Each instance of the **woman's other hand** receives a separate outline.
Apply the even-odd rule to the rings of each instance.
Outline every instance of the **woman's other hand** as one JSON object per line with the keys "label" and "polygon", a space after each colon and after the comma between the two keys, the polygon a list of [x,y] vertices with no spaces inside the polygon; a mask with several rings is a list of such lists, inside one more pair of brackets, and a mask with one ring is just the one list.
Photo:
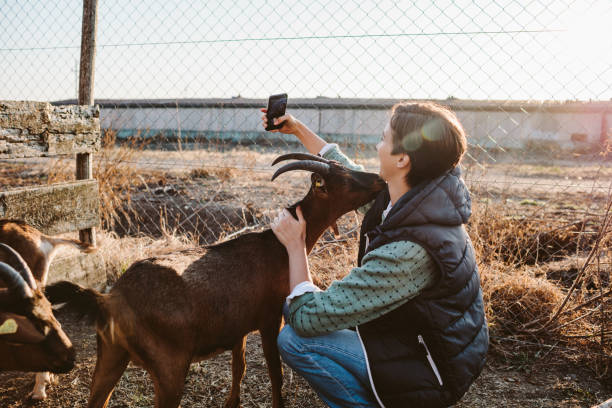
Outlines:
{"label": "woman's other hand", "polygon": [[[286,114],[282,116],[274,119],[274,125],[284,122],[282,127],[279,129],[275,129],[269,131],[271,132],[279,132],[287,134],[296,134],[298,130],[298,126],[299,122],[294,116],[290,114]],[[267,112],[267,108],[262,108],[260,109],[263,114],[261,117],[264,129],[268,126]]]}
{"label": "woman's other hand", "polygon": [[294,251],[304,251],[305,246],[306,228],[306,222],[303,216],[300,206],[297,206],[296,211],[298,219],[296,220],[287,209],[283,209],[271,223],[271,229],[277,238],[286,248],[288,252]]}

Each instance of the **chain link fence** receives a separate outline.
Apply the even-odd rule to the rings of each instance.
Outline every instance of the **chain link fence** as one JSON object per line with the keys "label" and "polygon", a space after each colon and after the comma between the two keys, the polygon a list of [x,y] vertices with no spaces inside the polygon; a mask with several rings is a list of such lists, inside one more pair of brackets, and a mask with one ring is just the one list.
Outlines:
{"label": "chain link fence", "polygon": [[[95,173],[103,187],[104,229],[125,236],[142,234],[157,237],[167,234],[186,235],[201,245],[267,226],[267,213],[299,199],[309,188],[305,176],[283,177],[271,184],[271,161],[279,154],[303,149],[293,137],[262,130],[259,111],[270,94],[288,92],[288,111],[372,171],[377,171],[375,146],[388,118],[388,110],[398,100],[435,100],[454,109],[468,133],[469,149],[463,163],[465,178],[473,193],[476,218],[469,227],[484,262],[502,261],[509,265],[550,265],[539,274],[567,289],[579,278],[602,293],[610,288],[610,251],[602,237],[607,233],[604,222],[610,198],[612,171],[609,151],[612,132],[612,4],[608,1],[411,1],[284,1],[134,2],[103,1],[99,3],[94,96],[100,106],[105,148],[95,157]],[[79,1],[44,2],[8,0],[0,3],[0,100],[40,100],[63,104],[76,103],[82,5]],[[2,162],[2,183],[12,187],[73,177],[72,161],[40,160]],[[581,275],[550,264],[586,258],[595,247],[598,265]],[[343,224],[343,234],[354,234],[359,221],[350,215]],[[607,320],[601,319],[602,340],[610,334]],[[527,326],[538,317],[529,315],[523,321]]]}

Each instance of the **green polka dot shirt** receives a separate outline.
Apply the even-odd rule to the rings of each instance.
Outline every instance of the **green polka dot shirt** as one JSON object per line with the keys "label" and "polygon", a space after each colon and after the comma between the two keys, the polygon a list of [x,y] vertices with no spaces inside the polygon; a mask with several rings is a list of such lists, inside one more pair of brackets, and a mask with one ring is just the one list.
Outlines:
{"label": "green polka dot shirt", "polygon": [[[297,333],[303,336],[316,336],[343,329],[350,328],[377,318],[398,307],[415,297],[423,290],[433,284],[437,268],[433,259],[421,246],[409,241],[398,241],[384,245],[369,252],[363,257],[361,266],[353,268],[342,280],[335,281],[323,292],[310,283],[311,289],[302,288],[303,294],[292,293],[288,298],[290,302],[288,322]],[[323,150],[323,157],[335,160],[352,169],[364,169],[354,163],[340,151],[337,145],[328,145]],[[365,212],[367,207],[359,210]]]}

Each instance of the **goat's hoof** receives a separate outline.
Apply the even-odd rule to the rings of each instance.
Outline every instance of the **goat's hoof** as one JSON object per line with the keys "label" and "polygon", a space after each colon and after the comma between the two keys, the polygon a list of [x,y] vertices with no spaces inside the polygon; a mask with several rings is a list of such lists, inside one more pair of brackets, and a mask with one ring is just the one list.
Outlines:
{"label": "goat's hoof", "polygon": [[47,396],[46,393],[38,394],[34,394],[34,392],[29,392],[24,401],[28,406],[32,405],[36,405],[36,404],[45,400]]}
{"label": "goat's hoof", "polygon": [[230,399],[225,402],[224,407],[225,408],[238,408],[240,405],[240,399],[238,398],[234,399]]}
{"label": "goat's hoof", "polygon": [[57,385],[59,382],[59,376],[56,374],[50,373],[49,377],[49,381],[48,384],[51,385]]}
{"label": "goat's hoof", "polygon": [[46,391],[41,393],[35,393],[37,394],[31,393],[29,399],[36,401],[41,401],[46,399],[47,397]]}

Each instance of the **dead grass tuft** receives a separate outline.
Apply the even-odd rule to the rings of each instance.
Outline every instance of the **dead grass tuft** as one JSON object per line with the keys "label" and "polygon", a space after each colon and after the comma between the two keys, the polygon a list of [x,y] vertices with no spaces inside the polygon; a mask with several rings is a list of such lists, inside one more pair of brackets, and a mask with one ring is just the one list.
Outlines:
{"label": "dead grass tuft", "polygon": [[563,298],[563,294],[560,288],[544,278],[535,278],[529,268],[515,269],[502,263],[481,265],[481,278],[484,300],[487,307],[487,315],[489,323],[495,334],[500,335],[514,334],[520,331],[521,326],[536,319],[542,319],[550,317]]}
{"label": "dead grass tuft", "polygon": [[222,182],[227,182],[234,178],[235,178],[236,171],[233,169],[229,167],[222,167],[224,168],[214,169],[210,172]]}
{"label": "dead grass tuft", "polygon": [[485,263],[500,261],[512,265],[534,265],[564,259],[589,249],[593,243],[599,226],[590,219],[585,219],[578,221],[568,222],[563,218],[547,214],[538,209],[529,213],[526,209],[521,212],[506,208],[503,203],[487,203],[481,205],[475,204],[468,228],[480,260]]}
{"label": "dead grass tuft", "polygon": [[209,170],[205,168],[197,168],[190,171],[189,177],[195,179],[207,179],[212,177],[212,176]]}
{"label": "dead grass tuft", "polygon": [[112,280],[116,279],[123,274],[132,263],[139,260],[162,254],[194,247],[194,243],[184,236],[168,234],[159,239],[152,238],[147,236],[131,237],[118,237],[114,232],[99,231],[97,235],[98,243],[98,249],[97,253],[101,255],[105,262],[107,275]]}

